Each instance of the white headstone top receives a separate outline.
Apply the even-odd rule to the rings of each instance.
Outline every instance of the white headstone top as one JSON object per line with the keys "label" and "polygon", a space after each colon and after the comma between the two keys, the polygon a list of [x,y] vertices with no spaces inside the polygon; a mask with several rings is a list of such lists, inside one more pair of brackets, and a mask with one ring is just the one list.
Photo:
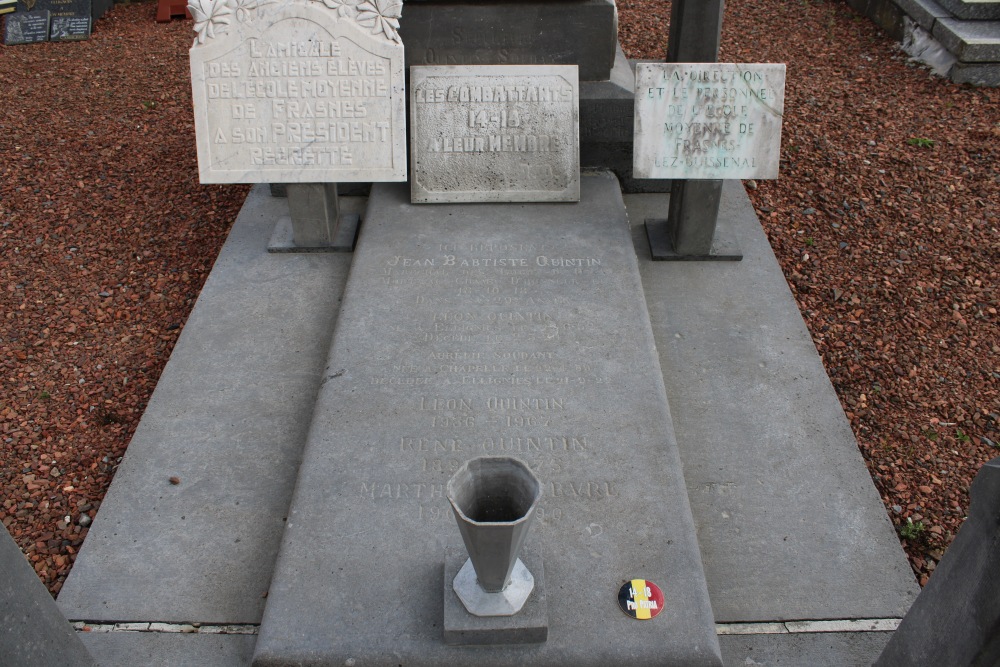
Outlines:
{"label": "white headstone top", "polygon": [[784,97],[785,64],[661,63],[640,63],[636,68],[635,129],[633,159],[633,173],[636,178],[677,179],[772,179],[778,177]]}
{"label": "white headstone top", "polygon": [[411,192],[412,202],[518,202],[579,201],[580,192],[579,159],[579,90],[577,66],[480,66],[410,67],[412,177]]}
{"label": "white headstone top", "polygon": [[356,3],[337,0],[190,0],[197,36],[190,54],[200,179],[204,183],[404,181],[406,176],[403,46],[396,31],[401,4],[372,0]]}

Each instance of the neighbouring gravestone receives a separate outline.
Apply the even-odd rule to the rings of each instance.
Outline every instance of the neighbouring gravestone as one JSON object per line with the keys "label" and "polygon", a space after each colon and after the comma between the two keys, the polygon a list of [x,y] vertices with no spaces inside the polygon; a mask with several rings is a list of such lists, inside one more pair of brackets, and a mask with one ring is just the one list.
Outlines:
{"label": "neighbouring gravestone", "polygon": [[91,30],[91,17],[88,15],[76,15],[74,16],[55,16],[51,18],[50,33],[50,41],[73,41],[86,39],[90,36]]}
{"label": "neighbouring gravestone", "polygon": [[639,63],[636,68],[635,133],[633,173],[640,178],[700,179],[773,179],[778,177],[784,98],[785,64]]}
{"label": "neighbouring gravestone", "polygon": [[4,45],[12,45],[27,44],[48,41],[50,14],[47,10],[37,11],[19,12],[7,16],[5,20]]}
{"label": "neighbouring gravestone", "polygon": [[547,0],[528,2],[464,2],[452,0],[424,1],[410,0],[400,28],[405,40],[407,65],[478,65],[557,64],[578,66],[580,79],[584,81],[607,81],[615,59],[617,40],[617,9],[614,0]]}
{"label": "neighbouring gravestone", "polygon": [[406,179],[405,110],[402,45],[396,31],[399,6],[376,0],[361,3],[303,0],[255,4],[232,0],[193,0],[189,6],[195,18],[196,39],[190,53],[200,178],[203,183],[328,183],[348,181],[397,181]]}
{"label": "neighbouring gravestone", "polygon": [[449,67],[410,67],[412,177],[411,192],[412,202],[488,202],[577,201],[579,197],[579,89],[576,66],[457,66]]}
{"label": "neighbouring gravestone", "polygon": [[75,667],[96,667],[96,663],[61,612],[27,560],[5,528],[0,526],[0,573],[4,581],[0,589],[0,664],[15,666]]}
{"label": "neighbouring gravestone", "polygon": [[[626,212],[616,178],[607,172],[582,177],[579,204],[411,204],[405,185],[374,184],[318,398],[256,646],[255,666],[348,664],[507,665],[721,664],[698,546]],[[543,486],[526,546],[528,570],[536,571],[533,549],[544,559],[548,637],[541,645],[448,646],[443,625],[462,602],[442,602],[447,548],[462,544],[445,492],[447,482],[465,461],[480,456],[514,456],[528,464]],[[627,610],[619,596],[624,584],[638,580],[654,581],[663,596],[630,600],[641,613]],[[488,638],[499,625],[518,622],[516,615],[494,623],[468,624],[457,632]]]}
{"label": "neighbouring gravestone", "polygon": [[49,41],[76,41],[89,38],[91,31],[91,22],[93,9],[91,0],[38,0],[32,3],[36,9],[50,11]]}
{"label": "neighbouring gravestone", "polygon": [[1000,664],[1000,457],[984,464],[974,479],[970,491],[971,502],[968,517],[954,540],[876,663],[876,667],[895,667],[901,665],[959,665],[994,666]]}

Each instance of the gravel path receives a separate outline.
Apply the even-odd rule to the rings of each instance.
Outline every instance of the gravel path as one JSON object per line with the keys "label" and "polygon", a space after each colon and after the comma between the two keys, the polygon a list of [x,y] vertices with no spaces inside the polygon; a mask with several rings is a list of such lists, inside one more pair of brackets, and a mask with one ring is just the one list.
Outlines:
{"label": "gravel path", "polygon": [[[836,0],[731,0],[727,3],[721,60],[744,62],[786,62],[789,69],[780,180],[746,184],[854,429],[866,461],[922,583],[967,513],[968,485],[981,464],[1000,453],[1000,341],[996,287],[1000,260],[1000,91],[956,86],[912,65],[888,38]],[[155,4],[117,5],[87,42],[0,48],[0,400],[0,516],[52,593],[58,592],[205,278],[248,188],[198,185],[187,56],[191,22],[153,23]],[[619,0],[622,44],[630,57],[663,58],[670,3],[651,0]]]}

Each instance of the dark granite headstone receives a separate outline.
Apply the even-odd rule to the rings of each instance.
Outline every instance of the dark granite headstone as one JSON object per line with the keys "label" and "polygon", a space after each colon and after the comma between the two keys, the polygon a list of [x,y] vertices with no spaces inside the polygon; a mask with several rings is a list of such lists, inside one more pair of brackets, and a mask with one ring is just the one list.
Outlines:
{"label": "dark granite headstone", "polygon": [[50,12],[43,10],[39,11],[20,12],[7,16],[4,34],[4,45],[10,45],[25,44],[48,41]]}
{"label": "dark granite headstone", "polygon": [[50,41],[72,41],[81,40],[89,38],[91,30],[91,17],[89,16],[57,16],[52,18],[50,28]]}
{"label": "dark granite headstone", "polygon": [[[37,0],[33,3],[35,9],[49,11],[51,17],[49,39],[53,41],[80,40],[88,38],[90,33],[90,22],[92,11],[92,0]],[[82,19],[86,19],[86,31],[82,32]]]}
{"label": "dark granite headstone", "polygon": [[456,65],[579,65],[579,81],[606,81],[614,62],[617,39],[617,10],[613,0],[543,0],[532,2],[487,1],[467,3],[447,1],[409,3],[400,20],[407,67],[417,65],[445,66]]}

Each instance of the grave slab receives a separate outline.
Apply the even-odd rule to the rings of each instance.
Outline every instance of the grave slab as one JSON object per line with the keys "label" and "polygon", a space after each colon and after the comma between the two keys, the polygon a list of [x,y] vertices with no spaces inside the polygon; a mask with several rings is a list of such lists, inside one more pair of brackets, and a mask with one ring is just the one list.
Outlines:
{"label": "grave slab", "polygon": [[968,20],[989,20],[1000,19],[1000,4],[994,0],[938,0],[942,5],[958,18]]}
{"label": "grave slab", "polygon": [[[210,19],[194,23],[199,31],[190,55],[200,180],[204,183],[306,183],[407,180],[403,47],[391,26],[382,31],[392,16],[373,18],[347,2],[338,10],[310,0],[258,4],[252,11],[242,6],[234,11],[223,3],[193,0]],[[225,34],[216,31],[213,25],[229,25]],[[366,24],[370,19],[378,31]]]}
{"label": "grave slab", "polygon": [[719,215],[720,230],[736,240],[745,253],[741,263],[650,263],[641,222],[668,207],[663,195],[630,195],[626,197],[646,293],[698,533],[716,622],[733,622],[902,617],[919,590],[858,449],[854,436],[751,204],[739,181],[725,181]]}
{"label": "grave slab", "polygon": [[861,667],[873,664],[891,637],[892,632],[851,632],[847,633],[820,633],[741,635],[719,636],[725,667],[767,666],[772,667],[797,667],[805,664],[811,667]]}
{"label": "grave slab", "polygon": [[1000,63],[1000,20],[988,21],[966,21],[949,18],[942,18],[935,23],[932,33],[941,43],[963,63]]}
{"label": "grave slab", "polygon": [[400,20],[407,66],[486,65],[579,65],[580,81],[607,80],[614,61],[617,41],[617,8],[614,0],[544,0],[528,2],[408,2]]}
{"label": "grave slab", "polygon": [[213,635],[143,632],[116,632],[112,633],[82,632],[80,636],[86,646],[101,667],[174,667],[183,666],[244,667],[250,663],[256,638],[252,635]]}
{"label": "grave slab", "polygon": [[579,85],[576,66],[452,66],[444,67],[412,67],[410,73],[411,148],[412,152],[411,199],[414,203],[576,201],[580,198],[579,139]]}
{"label": "grave slab", "polygon": [[[308,424],[351,256],[270,254],[265,250],[275,219],[287,214],[287,201],[270,197],[264,184],[251,192],[185,326],[58,600],[64,614],[72,620],[259,623]],[[343,198],[345,211],[357,212],[357,199]],[[171,475],[181,479],[178,485],[169,484]]]}
{"label": "grave slab", "polygon": [[[367,663],[512,665],[721,664],[675,439],[618,182],[606,172],[583,177],[579,204],[467,205],[435,206],[411,205],[405,186],[374,184],[316,407],[256,648],[254,665]],[[459,535],[443,491],[451,474],[469,457],[499,454],[517,456],[533,467],[544,488],[531,534],[544,555],[549,631],[544,644],[479,648],[445,646],[442,629],[443,549]],[[650,621],[630,618],[617,607],[621,584],[639,578],[653,581],[664,591],[664,609]]]}

